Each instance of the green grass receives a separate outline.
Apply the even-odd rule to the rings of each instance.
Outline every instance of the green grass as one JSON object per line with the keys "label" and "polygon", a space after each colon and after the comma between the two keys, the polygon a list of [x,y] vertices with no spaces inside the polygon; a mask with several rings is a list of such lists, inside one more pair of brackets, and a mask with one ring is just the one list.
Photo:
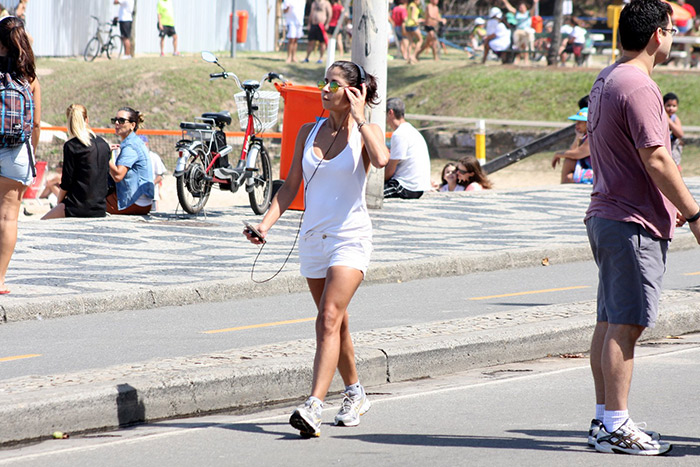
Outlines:
{"label": "green grass", "polygon": [[[89,64],[80,58],[40,58],[37,65],[42,87],[42,120],[58,126],[65,126],[65,109],[72,103],[81,103],[89,109],[91,126],[112,128],[109,121],[119,107],[130,106],[144,113],[146,129],[179,129],[179,121],[190,120],[206,111],[230,110],[236,116],[233,94],[238,91],[234,83],[221,80],[209,81],[209,73],[218,71],[218,66],[202,61],[198,54],[181,57],[146,56],[130,60],[108,60],[103,57]],[[424,60],[411,67],[400,60],[389,60],[388,65],[388,95],[404,98],[408,112],[449,116],[527,120],[563,121],[575,111],[578,99],[587,93],[599,70],[593,69],[501,66],[495,63],[484,66],[474,63],[459,51],[453,51],[440,61]],[[323,76],[323,66],[315,64],[285,64],[285,53],[239,53],[236,59],[228,58],[228,53],[219,51],[218,56],[223,66],[243,79],[258,79],[269,70],[279,72],[296,84],[312,85]],[[697,125],[700,120],[700,85],[698,72],[680,71],[657,67],[653,75],[663,93],[673,91],[680,96],[680,115],[685,125]],[[683,163],[686,175],[700,175],[700,147],[686,146]],[[174,164],[174,138],[163,138],[154,149],[161,154],[168,165]],[[54,163],[61,159],[61,146],[45,145],[39,156]],[[518,168],[528,164],[546,167],[551,155],[544,154],[519,163]],[[231,129],[239,129],[235,116]]]}
{"label": "green grass", "polygon": [[[164,57],[148,56],[125,61],[100,59],[92,63],[86,63],[80,58],[59,59],[43,58],[38,60],[43,92],[43,120],[60,126],[65,123],[64,111],[69,104],[76,102],[87,105],[93,126],[109,126],[109,119],[118,107],[129,105],[146,114],[148,128],[175,129],[180,121],[206,111],[228,109],[234,112],[233,95],[237,90],[234,84],[220,80],[210,82],[207,75],[218,70],[217,66],[202,61],[198,56]],[[522,68],[492,64],[485,67],[469,61],[464,54],[454,52],[438,63],[425,59],[415,66],[406,66],[402,60],[390,60],[388,66],[388,95],[405,98],[408,112],[451,116],[491,118],[563,121],[575,110],[577,100],[588,92],[598,70],[565,68],[552,69],[544,67]],[[237,59],[227,58],[227,53],[220,53],[221,64],[244,79],[257,79],[268,71],[279,71],[296,84],[313,85],[322,75],[322,66],[314,64],[286,64],[282,53],[257,54],[240,52]],[[663,93],[673,90],[681,99],[679,114],[684,122],[700,122],[700,91],[698,75],[694,72],[666,70],[660,66],[653,74]]]}

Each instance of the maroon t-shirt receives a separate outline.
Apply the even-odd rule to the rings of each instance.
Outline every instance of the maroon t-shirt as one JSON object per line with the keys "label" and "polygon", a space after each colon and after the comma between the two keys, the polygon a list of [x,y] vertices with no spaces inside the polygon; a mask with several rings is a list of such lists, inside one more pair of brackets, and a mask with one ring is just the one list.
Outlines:
{"label": "maroon t-shirt", "polygon": [[652,236],[671,240],[675,227],[676,209],[655,185],[645,168],[637,149],[665,146],[670,154],[671,148],[667,117],[664,110],[662,96],[656,83],[641,69],[629,64],[612,64],[600,73],[592,88],[589,101],[588,128],[592,167],[595,175],[591,201],[585,219],[593,216],[614,220],[641,224]]}

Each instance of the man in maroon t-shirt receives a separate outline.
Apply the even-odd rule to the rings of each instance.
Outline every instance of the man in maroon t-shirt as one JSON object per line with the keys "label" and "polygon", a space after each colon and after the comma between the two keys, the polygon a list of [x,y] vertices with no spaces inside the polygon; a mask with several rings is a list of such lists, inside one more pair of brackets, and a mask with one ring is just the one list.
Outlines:
{"label": "man in maroon t-shirt", "polygon": [[654,65],[667,61],[675,32],[671,20],[671,7],[661,0],[634,0],[621,11],[619,30],[623,52],[620,61],[604,69],[597,78],[590,93],[588,127],[592,166],[595,176],[590,205],[585,220],[593,255],[599,269],[599,280],[596,327],[592,339],[590,358],[596,393],[596,415],[591,424],[588,441],[597,451],[633,454],[654,455],[667,453],[672,445],[659,441],[658,433],[640,430],[629,417],[627,404],[633,369],[635,344],[645,329],[655,324],[668,244],[676,226],[686,222],[700,244],[700,207],[686,187],[670,154],[670,138],[661,93],[651,77]]}

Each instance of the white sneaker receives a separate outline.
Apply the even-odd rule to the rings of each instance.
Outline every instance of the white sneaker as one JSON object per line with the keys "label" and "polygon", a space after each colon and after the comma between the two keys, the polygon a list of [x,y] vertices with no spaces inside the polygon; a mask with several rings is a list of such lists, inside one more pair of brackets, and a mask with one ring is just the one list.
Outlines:
{"label": "white sneaker", "polygon": [[360,422],[360,416],[365,414],[371,408],[371,404],[364,391],[359,395],[351,395],[347,393],[343,393],[343,401],[340,409],[335,418],[335,425],[342,426],[357,426]]}
{"label": "white sneaker", "polygon": [[672,445],[655,440],[644,431],[637,427],[632,420],[628,418],[625,423],[612,433],[608,433],[603,428],[599,432],[595,444],[595,449],[600,452],[651,456],[658,455],[662,455],[668,452],[672,449]]}
{"label": "white sneaker", "polygon": [[[603,431],[605,435],[609,434],[605,428],[603,422],[598,419],[592,419],[588,434],[588,438],[587,442],[589,446],[594,447],[599,432]],[[646,430],[646,423],[640,422],[635,425],[642,430],[654,440],[657,441],[660,439],[660,433],[649,430]]]}
{"label": "white sneaker", "polygon": [[297,408],[290,417],[289,422],[293,427],[300,431],[300,435],[305,438],[314,437],[319,437],[320,434],[322,406],[316,399],[308,399],[305,403]]}

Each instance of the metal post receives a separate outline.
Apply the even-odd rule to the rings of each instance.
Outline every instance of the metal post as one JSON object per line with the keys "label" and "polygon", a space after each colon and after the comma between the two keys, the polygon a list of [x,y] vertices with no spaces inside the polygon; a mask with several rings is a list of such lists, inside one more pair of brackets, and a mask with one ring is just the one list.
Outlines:
{"label": "metal post", "polygon": [[[369,121],[379,125],[384,133],[386,126],[386,105],[388,40],[387,36],[388,22],[388,0],[354,0],[353,5],[353,20],[352,61],[361,65],[369,73],[375,76],[378,82],[378,92],[381,99],[380,103],[372,109]],[[366,195],[368,208],[381,209],[383,202],[384,170],[371,167],[369,176]]]}
{"label": "metal post", "polygon": [[232,23],[231,38],[230,55],[231,59],[236,57],[236,40],[238,25],[238,21],[236,11],[236,0],[232,0]]}
{"label": "metal post", "polygon": [[475,134],[475,152],[476,158],[482,166],[486,163],[485,142],[485,120],[481,119],[477,123],[477,128]]}

